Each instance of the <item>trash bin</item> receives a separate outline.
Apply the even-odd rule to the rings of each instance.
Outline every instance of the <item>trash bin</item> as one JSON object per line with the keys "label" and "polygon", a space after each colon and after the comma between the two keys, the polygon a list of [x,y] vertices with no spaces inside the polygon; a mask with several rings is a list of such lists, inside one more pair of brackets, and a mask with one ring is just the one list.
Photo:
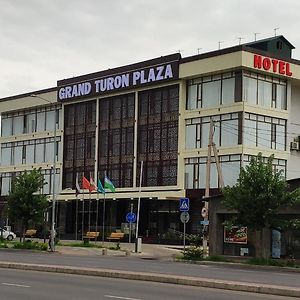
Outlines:
{"label": "trash bin", "polygon": [[135,252],[137,253],[141,253],[142,251],[142,238],[140,237],[136,239],[135,244]]}

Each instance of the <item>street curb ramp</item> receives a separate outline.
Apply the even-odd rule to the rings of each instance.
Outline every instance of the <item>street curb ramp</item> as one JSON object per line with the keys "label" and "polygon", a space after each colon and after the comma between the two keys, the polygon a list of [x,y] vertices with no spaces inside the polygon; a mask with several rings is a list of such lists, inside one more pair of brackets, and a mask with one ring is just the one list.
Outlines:
{"label": "street curb ramp", "polygon": [[300,288],[270,285],[264,284],[250,283],[231,281],[209,279],[205,278],[182,276],[166,274],[161,274],[141,272],[136,272],[119,270],[87,268],[67,266],[49,265],[36,264],[20,263],[0,262],[0,268],[16,269],[21,270],[27,270],[47,272],[94,276],[134,280],[149,281],[153,282],[175,284],[191,286],[212,288],[239,291],[282,296],[296,297],[300,297]]}

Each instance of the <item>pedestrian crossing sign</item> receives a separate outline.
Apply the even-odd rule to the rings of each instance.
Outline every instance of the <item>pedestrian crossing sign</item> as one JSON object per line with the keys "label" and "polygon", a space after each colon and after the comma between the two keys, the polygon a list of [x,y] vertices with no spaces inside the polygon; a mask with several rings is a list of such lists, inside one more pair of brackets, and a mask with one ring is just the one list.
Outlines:
{"label": "pedestrian crossing sign", "polygon": [[180,204],[179,209],[181,212],[185,212],[189,211],[189,198],[180,198]]}

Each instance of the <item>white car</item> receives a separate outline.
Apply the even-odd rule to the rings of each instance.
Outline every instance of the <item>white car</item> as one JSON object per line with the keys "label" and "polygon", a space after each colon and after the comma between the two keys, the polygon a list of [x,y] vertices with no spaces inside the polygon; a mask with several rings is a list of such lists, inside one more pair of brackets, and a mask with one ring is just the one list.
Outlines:
{"label": "white car", "polygon": [[7,228],[0,228],[0,239],[1,237],[8,240],[9,241],[11,241],[16,238],[16,234]]}

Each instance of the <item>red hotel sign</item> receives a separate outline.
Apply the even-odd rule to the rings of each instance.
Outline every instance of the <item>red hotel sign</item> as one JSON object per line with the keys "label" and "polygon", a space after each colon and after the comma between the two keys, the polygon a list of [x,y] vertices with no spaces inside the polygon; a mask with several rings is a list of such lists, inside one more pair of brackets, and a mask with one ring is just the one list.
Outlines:
{"label": "red hotel sign", "polygon": [[292,73],[290,69],[290,64],[287,62],[267,57],[264,57],[260,55],[254,55],[254,68],[261,69],[275,73],[282,74],[280,75],[292,76]]}

